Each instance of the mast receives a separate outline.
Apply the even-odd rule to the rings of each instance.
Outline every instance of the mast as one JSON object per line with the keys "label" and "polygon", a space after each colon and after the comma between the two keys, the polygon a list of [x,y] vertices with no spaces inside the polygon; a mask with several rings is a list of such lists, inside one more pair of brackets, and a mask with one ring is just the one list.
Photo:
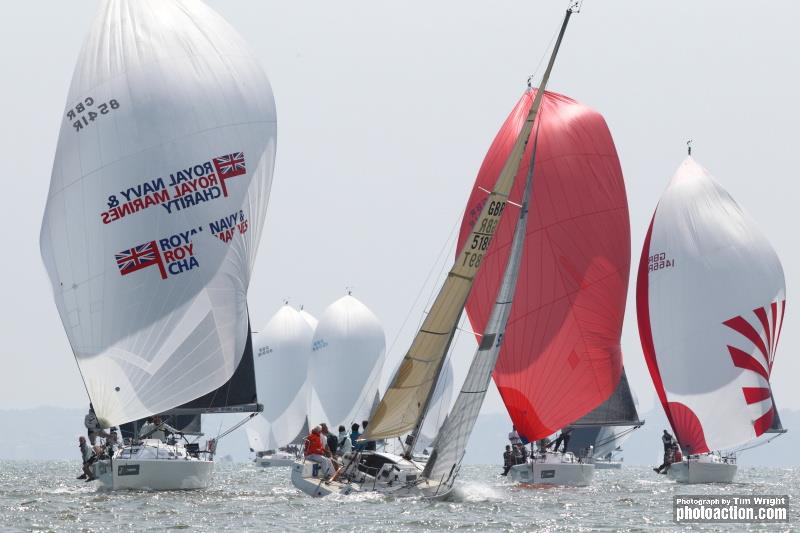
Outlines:
{"label": "mast", "polygon": [[514,231],[509,257],[490,317],[457,400],[450,415],[441,429],[440,434],[447,435],[447,439],[440,443],[438,436],[433,452],[422,474],[430,479],[440,479],[445,485],[453,481],[484,399],[500,350],[504,333],[509,319],[517,283],[526,234],[528,214],[538,140],[538,128],[537,128],[519,216]]}
{"label": "mast", "polygon": [[[543,76],[524,126],[504,167],[498,180],[498,186],[504,177],[510,182],[504,197],[504,206],[531,135],[545,92],[547,85],[570,18],[573,12],[578,9],[578,3],[572,5],[566,11],[559,33],[546,69]],[[413,429],[406,441],[405,457],[410,458],[417,440],[434,392],[434,386],[428,388],[424,405]],[[444,351],[445,356],[449,348],[458,321],[466,303],[466,297],[472,286],[472,282],[477,271],[477,266],[472,275],[468,288]],[[444,363],[445,357],[441,357],[434,375],[434,385],[438,379]],[[526,186],[526,196],[523,202],[527,201],[529,194],[528,189],[532,175],[533,164],[529,168]],[[497,220],[482,250],[487,250],[495,229],[500,224]],[[485,220],[486,206],[491,204],[487,202],[478,221]],[[511,289],[512,297],[516,283],[516,273],[514,273],[513,285]],[[521,217],[527,217],[527,207],[523,207]],[[476,238],[475,227],[470,237]],[[471,238],[465,244],[465,248],[470,245]],[[524,224],[521,235],[524,241]],[[496,184],[494,193],[499,189]],[[439,298],[444,293],[444,286]],[[468,250],[462,253],[470,254]]]}

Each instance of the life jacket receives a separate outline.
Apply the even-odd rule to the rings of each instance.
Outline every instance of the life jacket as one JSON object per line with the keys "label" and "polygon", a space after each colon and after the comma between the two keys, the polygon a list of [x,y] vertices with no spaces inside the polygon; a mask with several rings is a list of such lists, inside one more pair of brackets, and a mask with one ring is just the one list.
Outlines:
{"label": "life jacket", "polygon": [[307,437],[307,444],[305,452],[305,456],[312,455],[324,455],[325,453],[320,434],[315,433],[311,432]]}

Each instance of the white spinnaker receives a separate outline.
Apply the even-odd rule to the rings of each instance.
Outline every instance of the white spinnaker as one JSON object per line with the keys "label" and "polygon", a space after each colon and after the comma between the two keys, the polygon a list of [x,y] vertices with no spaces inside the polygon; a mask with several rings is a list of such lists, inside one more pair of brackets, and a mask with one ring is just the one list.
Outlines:
{"label": "white spinnaker", "polygon": [[450,411],[455,399],[453,385],[454,380],[452,362],[450,358],[448,358],[438,380],[429,408],[426,413],[420,434],[417,439],[415,446],[417,450],[421,450],[431,445],[438,434]]}
{"label": "white spinnaker", "polygon": [[315,317],[306,311],[301,307],[299,313],[306,321],[313,331],[315,330],[319,322]]}
{"label": "white spinnaker", "polygon": [[261,416],[255,416],[244,426],[248,440],[249,447],[251,451],[258,452],[270,450],[274,450],[276,448],[270,448],[269,444],[270,426],[269,422]]}
{"label": "white spinnaker", "polygon": [[[768,379],[780,332],[785,300],[785,284],[782,266],[773,248],[751,219],[708,172],[689,157],[680,165],[659,202],[646,240],[639,271],[637,304],[645,354],[662,382],[656,384],[680,443],[686,450],[698,452],[731,448],[756,438],[773,405]],[[648,332],[652,334],[652,348],[646,341]]]}
{"label": "white spinnaker", "polygon": [[271,87],[257,59],[227,22],[199,0],[111,0],[102,2],[75,69],[64,112],[41,232],[41,253],[53,287],[54,298],[95,410],[103,426],[115,425],[173,408],[219,387],[232,376],[244,351],[248,328],[246,294],[264,220],[274,165],[276,134],[276,113]]}
{"label": "white spinnaker", "polygon": [[351,423],[368,419],[377,393],[385,356],[385,333],[377,317],[362,303],[351,295],[346,295],[330,305],[321,315],[313,337],[310,375],[315,398],[309,417],[311,427],[322,422],[327,422],[330,428],[335,429],[342,424],[349,430]]}
{"label": "white spinnaker", "polygon": [[310,395],[309,363],[313,331],[306,320],[293,308],[287,304],[282,306],[261,331],[253,337],[254,364],[259,402],[263,404],[263,411],[256,418],[264,421],[252,430],[260,434],[260,439],[265,447],[255,451],[275,449],[290,443],[298,434],[303,427],[308,411]]}

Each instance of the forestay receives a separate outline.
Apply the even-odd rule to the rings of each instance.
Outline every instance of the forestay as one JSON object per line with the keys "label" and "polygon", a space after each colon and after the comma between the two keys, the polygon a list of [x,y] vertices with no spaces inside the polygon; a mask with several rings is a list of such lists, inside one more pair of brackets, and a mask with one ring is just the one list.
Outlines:
{"label": "forestay", "polygon": [[657,392],[683,452],[698,453],[735,447],[760,436],[774,424],[775,412],[769,381],[779,339],[785,306],[785,286],[783,268],[774,250],[752,220],[714,178],[689,156],[680,166],[660,199],[647,232],[639,266],[637,288],[637,312],[643,351]]}
{"label": "forestay", "polygon": [[260,65],[236,32],[204,3],[192,0],[111,0],[103,2],[78,60],[63,115],[41,234],[41,251],[53,288],[55,301],[87,389],[102,425],[110,426],[165,411],[196,398],[222,385],[233,375],[248,340],[246,295],[267,205],[275,156],[276,114],[271,87]]}
{"label": "forestay", "polygon": [[[264,407],[260,415],[246,428],[251,441],[251,448],[257,451],[272,450],[288,444],[296,437],[305,424],[309,404],[311,383],[308,377],[313,331],[306,319],[287,303],[270,319],[265,328],[253,337],[258,397]],[[261,447],[256,447],[253,439],[256,435]]]}

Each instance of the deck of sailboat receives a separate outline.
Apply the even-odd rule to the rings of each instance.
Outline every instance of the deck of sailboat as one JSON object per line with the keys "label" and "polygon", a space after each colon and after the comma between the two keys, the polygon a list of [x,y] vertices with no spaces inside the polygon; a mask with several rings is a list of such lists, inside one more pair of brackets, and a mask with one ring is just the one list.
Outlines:
{"label": "deck of sailboat", "polygon": [[[392,454],[381,452],[366,452],[363,456],[359,453],[349,459],[359,461],[359,468],[355,472],[345,464],[337,473],[333,480],[326,481],[314,475],[314,463],[303,460],[296,461],[292,466],[291,480],[294,486],[310,496],[323,497],[332,494],[348,495],[354,493],[374,493],[392,497],[416,497],[442,499],[452,490],[452,486],[422,477],[424,465]],[[384,465],[389,465],[389,469],[380,469],[372,475],[364,471],[365,459],[372,456],[385,460]]]}

